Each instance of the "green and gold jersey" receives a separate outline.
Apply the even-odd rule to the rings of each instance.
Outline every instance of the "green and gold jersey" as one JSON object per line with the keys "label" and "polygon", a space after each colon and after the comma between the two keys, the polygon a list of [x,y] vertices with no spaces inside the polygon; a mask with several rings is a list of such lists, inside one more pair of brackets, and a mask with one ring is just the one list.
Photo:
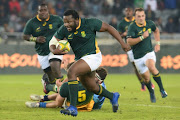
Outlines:
{"label": "green and gold jersey", "polygon": [[47,21],[42,21],[38,16],[37,14],[37,16],[31,19],[27,22],[25,27],[24,30],[24,34],[27,35],[31,35],[35,37],[42,36],[46,37],[46,42],[44,43],[38,43],[36,42],[35,48],[37,53],[40,55],[45,56],[43,55],[48,55],[50,51],[49,48],[49,42],[55,33],[62,24],[63,26],[63,22],[61,17],[54,15],[50,15],[48,19],[45,20]]}
{"label": "green and gold jersey", "polygon": [[[127,31],[128,30],[128,26],[132,23],[134,23],[132,22],[136,19],[133,17],[131,21],[129,20],[125,17],[124,19],[119,22],[117,28],[118,32],[123,33]],[[127,39],[125,36],[125,41],[127,44]]]}
{"label": "green and gold jersey", "polygon": [[154,22],[150,20],[147,20],[144,25],[143,27],[139,27],[141,26],[137,24],[136,21],[131,24],[130,25],[128,29],[128,33],[127,38],[137,38],[142,35],[143,35],[144,32],[148,30],[149,32],[149,36],[145,39],[135,45],[131,46],[132,50],[133,50],[134,58],[137,59],[141,58],[142,57],[149,52],[152,52],[153,50],[151,39],[151,35],[152,31],[155,31],[156,30],[156,26]]}
{"label": "green and gold jersey", "polygon": [[65,26],[64,25],[56,32],[54,36],[57,38],[62,40],[62,39],[66,38],[70,44],[73,51],[75,55],[75,59],[77,60],[81,58],[81,57],[86,55],[93,54],[100,52],[97,42],[95,38],[96,38],[96,31],[98,31],[100,30],[102,25],[102,21],[101,21],[97,19],[91,18],[93,19],[89,19],[81,18],[83,19],[79,19],[79,26],[77,27],[75,32],[69,32]]}
{"label": "green and gold jersey", "polygon": [[[90,102],[93,98],[94,93],[90,92],[85,89],[81,83],[82,82],[79,82],[78,87],[78,97],[76,106],[80,106],[85,105],[89,103],[90,103]],[[70,101],[69,89],[68,82],[66,82],[61,86],[60,91],[61,92],[59,92],[62,97],[67,98],[67,102],[71,102]]]}

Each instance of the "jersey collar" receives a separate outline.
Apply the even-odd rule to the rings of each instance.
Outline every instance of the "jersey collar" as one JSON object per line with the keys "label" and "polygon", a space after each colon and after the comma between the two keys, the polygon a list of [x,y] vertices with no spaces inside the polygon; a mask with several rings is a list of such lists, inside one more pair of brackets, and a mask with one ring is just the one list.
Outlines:
{"label": "jersey collar", "polygon": [[[129,18],[128,20],[127,17],[124,18],[126,22],[130,22]],[[132,21],[136,20],[135,19],[133,15],[131,22]]]}
{"label": "jersey collar", "polygon": [[146,26],[146,20],[144,24],[145,25],[142,25],[138,24],[135,20],[135,22],[138,27],[142,27]]}
{"label": "jersey collar", "polygon": [[81,24],[81,18],[79,18],[79,24],[77,28],[76,26],[76,30],[80,28]]}
{"label": "jersey collar", "polygon": [[[36,17],[39,21],[43,21],[39,18],[39,15],[37,15]],[[50,18],[50,14],[46,20],[47,22]]]}

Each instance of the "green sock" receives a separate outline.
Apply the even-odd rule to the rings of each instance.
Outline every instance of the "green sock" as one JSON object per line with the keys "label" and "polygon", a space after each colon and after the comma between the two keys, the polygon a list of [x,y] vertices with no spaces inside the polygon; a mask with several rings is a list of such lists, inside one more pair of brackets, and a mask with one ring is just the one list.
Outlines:
{"label": "green sock", "polygon": [[46,85],[46,90],[48,91],[52,91],[57,92],[57,88],[56,84],[50,84]]}
{"label": "green sock", "polygon": [[151,86],[151,81],[147,82],[149,83],[145,83],[145,84],[148,89],[150,93],[154,93],[154,91]]}
{"label": "green sock", "polygon": [[157,75],[153,75],[153,78],[157,83],[160,89],[160,90],[164,90],[161,79],[159,72]]}
{"label": "green sock", "polygon": [[99,85],[99,91],[98,95],[100,95],[110,99],[111,101],[113,98],[113,93],[108,91],[108,90],[103,87],[104,86]]}
{"label": "green sock", "polygon": [[71,105],[76,107],[76,103],[78,98],[78,89],[79,85],[78,87],[79,82],[76,80],[70,80],[72,81],[68,81],[69,90],[70,98],[70,103]]}

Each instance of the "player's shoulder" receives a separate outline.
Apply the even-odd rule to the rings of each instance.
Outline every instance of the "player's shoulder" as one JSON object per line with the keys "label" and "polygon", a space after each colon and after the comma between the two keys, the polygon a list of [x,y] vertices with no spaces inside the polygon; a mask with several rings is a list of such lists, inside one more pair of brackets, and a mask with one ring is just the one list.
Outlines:
{"label": "player's shoulder", "polygon": [[57,20],[61,20],[62,22],[62,18],[60,16],[56,15],[50,15],[50,18]]}
{"label": "player's shoulder", "polygon": [[84,23],[90,24],[94,23],[98,21],[102,21],[100,19],[94,18],[82,18],[82,21],[84,21]]}
{"label": "player's shoulder", "polygon": [[155,24],[154,21],[150,20],[146,20],[146,23],[149,24]]}
{"label": "player's shoulder", "polygon": [[37,18],[35,17],[31,18],[27,21],[26,25],[27,24],[32,24],[32,23],[37,21]]}
{"label": "player's shoulder", "polygon": [[136,21],[134,21],[130,23],[129,27],[133,27],[137,26],[135,22]]}
{"label": "player's shoulder", "polygon": [[68,86],[68,82],[66,82],[62,84],[61,88],[67,88]]}

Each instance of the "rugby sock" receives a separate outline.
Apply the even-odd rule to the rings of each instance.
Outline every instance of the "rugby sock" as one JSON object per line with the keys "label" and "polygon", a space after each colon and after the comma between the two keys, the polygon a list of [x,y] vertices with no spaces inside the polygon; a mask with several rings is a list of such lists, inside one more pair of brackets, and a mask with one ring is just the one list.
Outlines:
{"label": "rugby sock", "polygon": [[99,90],[98,95],[103,96],[110,99],[111,101],[113,98],[113,94],[114,93],[110,92],[101,85],[99,85]]}
{"label": "rugby sock", "polygon": [[164,90],[161,79],[159,72],[158,74],[154,75],[153,74],[153,78],[157,83],[160,89],[160,91],[163,90],[164,92]]}
{"label": "rugby sock", "polygon": [[43,101],[51,101],[48,99],[48,95],[44,95]]}
{"label": "rugby sock", "polygon": [[148,89],[150,93],[154,93],[154,91],[151,86],[151,81],[147,82],[149,83],[145,83],[145,84]]}
{"label": "rugby sock", "polygon": [[52,91],[57,92],[56,85],[57,84],[47,84],[46,87],[47,92],[48,91]]}
{"label": "rugby sock", "polygon": [[39,107],[44,108],[46,108],[46,104],[48,104],[44,102],[40,102],[39,105]]}
{"label": "rugby sock", "polygon": [[70,98],[70,103],[71,105],[76,107],[76,103],[78,96],[78,86],[79,88],[78,84],[79,84],[77,80],[70,80],[72,81],[68,81],[69,90]]}

